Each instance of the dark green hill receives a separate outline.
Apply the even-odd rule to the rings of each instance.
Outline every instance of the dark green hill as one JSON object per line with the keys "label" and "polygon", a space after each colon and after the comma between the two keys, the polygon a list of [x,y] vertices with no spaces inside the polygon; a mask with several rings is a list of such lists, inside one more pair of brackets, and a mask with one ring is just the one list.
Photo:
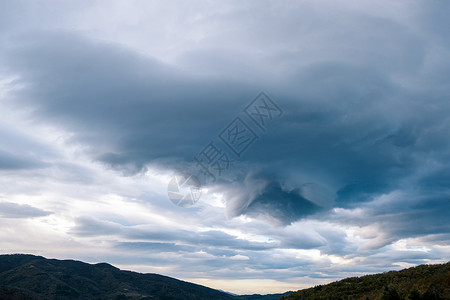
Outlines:
{"label": "dark green hill", "polygon": [[46,259],[42,257],[27,255],[0,255],[0,299],[4,300],[9,299],[234,299],[235,297],[219,291],[198,285],[155,274],[143,274],[127,271],[122,271],[106,263],[92,265],[78,261]]}
{"label": "dark green hill", "polygon": [[234,296],[217,290],[156,274],[144,274],[128,271],[123,271],[106,263],[89,264],[78,261],[48,259],[39,256],[17,254],[13,255],[0,255],[0,300],[32,300],[43,299],[50,300],[81,299],[85,300],[96,299],[102,299],[133,300],[137,299],[146,300],[167,300],[171,299],[190,300],[212,300],[216,299],[223,300],[270,300],[279,299],[283,294],[271,295]]}
{"label": "dark green hill", "polygon": [[283,300],[298,300],[302,299],[315,300],[324,300],[359,299],[364,300],[368,299],[397,300],[401,299],[424,300],[450,299],[450,262],[445,264],[429,265],[423,265],[399,271],[392,271],[385,273],[349,278],[325,285],[320,285],[315,287],[297,291],[289,295],[282,297]]}

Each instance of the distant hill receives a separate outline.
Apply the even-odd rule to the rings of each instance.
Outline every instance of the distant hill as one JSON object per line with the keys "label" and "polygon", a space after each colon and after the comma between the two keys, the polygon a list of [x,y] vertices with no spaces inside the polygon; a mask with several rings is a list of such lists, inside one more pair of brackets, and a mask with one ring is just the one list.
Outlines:
{"label": "distant hill", "polygon": [[224,292],[199,285],[156,274],[144,274],[128,271],[123,271],[107,263],[89,264],[78,261],[49,259],[38,256],[19,254],[13,255],[0,255],[0,300],[59,300],[78,299],[89,300],[93,299],[120,300],[216,300],[291,300],[295,299],[322,300],[368,300],[378,299],[385,300],[429,300],[450,299],[450,263],[437,265],[424,265],[399,271],[349,278],[325,285],[321,285],[295,292],[287,292],[283,294],[263,295],[249,295],[237,296]]}
{"label": "distant hill", "polygon": [[250,295],[245,295],[237,296],[235,300],[278,300],[283,296],[288,295],[292,293],[292,291],[291,291],[280,294],[276,294],[262,295],[258,294]]}
{"label": "distant hill", "polygon": [[301,300],[305,299],[312,300],[332,300],[351,299],[355,300],[359,299],[364,300],[371,299],[392,300],[408,299],[415,300],[429,300],[450,299],[450,262],[445,264],[427,265],[423,265],[399,271],[392,271],[384,273],[359,277],[352,277],[325,285],[320,285],[292,293],[281,298],[283,300]]}
{"label": "distant hill", "polygon": [[144,300],[185,300],[213,300],[217,299],[224,300],[272,300],[279,299],[281,295],[268,295],[236,296],[199,285],[156,274],[144,274],[128,271],[123,271],[106,263],[90,264],[77,261],[48,259],[39,256],[17,254],[13,255],[0,255],[0,300],[50,300],[81,299],[85,300],[96,299],[133,300],[137,299]]}

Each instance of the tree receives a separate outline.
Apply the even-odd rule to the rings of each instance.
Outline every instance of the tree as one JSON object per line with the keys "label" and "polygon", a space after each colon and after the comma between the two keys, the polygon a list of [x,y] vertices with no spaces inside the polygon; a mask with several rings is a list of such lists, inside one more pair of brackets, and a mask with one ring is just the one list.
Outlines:
{"label": "tree", "polygon": [[429,288],[424,294],[422,298],[424,300],[440,300],[441,298],[438,293],[435,287],[434,286],[430,286]]}
{"label": "tree", "polygon": [[409,299],[412,300],[422,300],[422,298],[420,294],[417,289],[413,289],[410,293],[409,295]]}
{"label": "tree", "polygon": [[398,293],[395,288],[385,288],[385,290],[381,299],[382,300],[401,300],[401,299]]}

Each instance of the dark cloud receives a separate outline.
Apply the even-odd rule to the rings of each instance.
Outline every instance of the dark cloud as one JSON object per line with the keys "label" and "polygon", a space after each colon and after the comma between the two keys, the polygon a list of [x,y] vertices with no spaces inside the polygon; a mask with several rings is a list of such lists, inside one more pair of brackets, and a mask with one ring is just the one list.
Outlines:
{"label": "dark cloud", "polygon": [[[20,105],[28,105],[34,108],[36,117],[45,118],[76,133],[76,139],[90,145],[93,156],[102,161],[117,166],[134,165],[137,171],[147,163],[160,159],[163,160],[190,159],[210,137],[214,136],[229,117],[236,111],[235,107],[243,104],[242,99],[250,99],[252,88],[232,80],[219,81],[211,79],[199,80],[190,77],[171,66],[147,57],[140,56],[118,45],[104,44],[88,40],[70,32],[56,34],[43,34],[38,36],[24,37],[26,41],[15,46],[11,51],[9,66],[11,73],[20,75],[20,83],[30,85],[18,95]],[[48,44],[60,46],[49,48]]]}
{"label": "dark cloud", "polygon": [[370,203],[362,204],[356,208],[347,212],[343,211],[337,211],[327,217],[342,224],[371,228],[371,233],[366,237],[370,239],[366,244],[361,246],[364,249],[378,249],[390,244],[395,241],[407,238],[425,237],[430,235],[434,235],[433,240],[435,244],[440,244],[445,245],[448,243],[446,234],[450,231],[450,227],[446,221],[450,205],[450,195],[435,193],[430,190],[426,196],[422,195],[416,191],[412,191],[409,193],[395,193],[377,198]]}
{"label": "dark cloud", "polygon": [[[298,220],[300,218],[311,215],[321,210],[320,206],[302,197],[300,189],[292,190],[284,190],[279,183],[274,182],[270,182],[257,194],[253,196],[243,197],[246,201],[245,205],[240,207],[235,207],[235,211],[230,212],[235,216],[243,214],[245,215],[257,217],[261,215],[273,219],[281,224],[286,225]],[[236,205],[239,202],[234,202],[230,204]],[[230,195],[225,195],[230,198],[234,198]]]}
{"label": "dark cloud", "polygon": [[47,216],[53,213],[48,211],[47,211],[25,204],[20,204],[9,202],[0,202],[0,216],[3,218],[30,218]]}
{"label": "dark cloud", "polygon": [[[424,167],[431,159],[444,167],[449,149],[446,121],[448,106],[441,106],[443,98],[436,97],[425,102],[393,79],[391,69],[359,62],[347,63],[330,61],[313,64],[286,77],[287,81],[279,87],[267,81],[267,86],[276,101],[285,111],[283,117],[273,122],[272,127],[259,138],[223,179],[244,180],[252,171],[267,182],[266,190],[253,197],[244,191],[245,197],[229,197],[228,204],[231,214],[267,215],[283,224],[288,224],[318,211],[319,207],[345,207],[397,189],[404,181]],[[88,144],[91,156],[107,164],[136,173],[148,164],[158,164],[170,169],[182,170],[209,141],[215,138],[220,131],[256,94],[255,83],[235,80],[226,72],[220,77],[209,78],[195,76],[191,73],[133,52],[121,46],[96,42],[81,37],[71,32],[32,35],[12,47],[9,56],[9,71],[20,76],[19,82],[28,87],[15,94],[16,104],[33,106],[35,118],[43,118],[76,133],[74,140]],[[301,195],[301,187],[308,184],[319,186],[310,198]],[[404,34],[401,29],[391,33],[392,37]],[[230,185],[225,191],[231,195],[233,190]],[[247,184],[246,189],[258,189]],[[415,37],[409,36],[407,44]],[[394,57],[401,53],[391,52]]]}

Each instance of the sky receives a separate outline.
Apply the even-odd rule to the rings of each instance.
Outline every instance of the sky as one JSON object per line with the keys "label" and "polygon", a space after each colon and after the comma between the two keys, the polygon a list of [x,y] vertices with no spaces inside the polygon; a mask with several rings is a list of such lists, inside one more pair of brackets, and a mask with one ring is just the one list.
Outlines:
{"label": "sky", "polygon": [[[110,263],[123,269],[166,275],[239,294],[285,292],[334,281],[342,278],[449,261],[450,253],[450,86],[448,80],[450,76],[450,1],[356,1],[346,0],[264,1],[30,1],[4,0],[0,2],[0,240],[0,253],[28,253],[53,258]],[[202,195],[191,202],[176,206],[171,199],[175,181],[192,175]],[[178,194],[188,195],[193,187],[186,184]]]}

